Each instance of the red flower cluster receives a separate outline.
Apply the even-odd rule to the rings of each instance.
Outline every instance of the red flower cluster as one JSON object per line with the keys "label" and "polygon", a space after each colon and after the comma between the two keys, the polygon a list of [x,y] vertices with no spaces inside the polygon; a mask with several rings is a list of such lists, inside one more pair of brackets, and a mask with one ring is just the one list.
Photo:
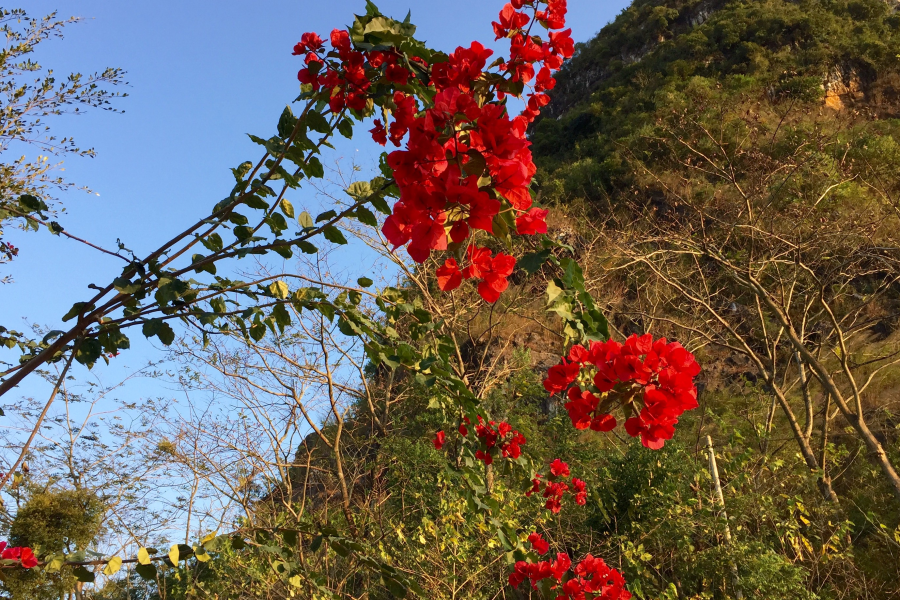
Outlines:
{"label": "red flower cluster", "polygon": [[[697,391],[693,378],[700,373],[700,368],[693,355],[676,342],[668,342],[664,337],[654,341],[650,333],[643,336],[632,335],[622,344],[612,340],[591,343],[589,349],[577,344],[571,348],[568,358],[550,369],[543,385],[549,393],[560,393],[568,388],[566,408],[575,429],[592,429],[598,431],[610,431],[617,425],[616,419],[609,413],[617,404],[622,405],[630,416],[625,422],[625,430],[632,437],[640,436],[645,447],[659,450],[674,434],[674,427],[682,413],[697,407]],[[575,385],[569,388],[581,374],[581,369],[593,366],[592,386],[602,399],[593,392]],[[636,401],[637,393],[642,390],[639,408]]]}
{"label": "red flower cluster", "polygon": [[388,83],[406,86],[411,74],[401,63],[401,55],[394,51],[375,51],[363,52],[354,50],[348,31],[334,29],[330,36],[332,51],[325,53],[323,40],[314,32],[303,33],[299,43],[294,46],[293,55],[303,55],[306,66],[298,72],[298,80],[303,84],[310,85],[313,91],[321,91],[328,98],[330,110],[335,113],[347,108],[364,112],[371,96],[370,90],[373,83]]}
{"label": "red flower cluster", "polygon": [[[558,553],[555,560],[533,563],[518,561],[508,579],[510,586],[516,588],[527,579],[536,590],[539,581],[552,578],[558,582],[550,588],[557,590],[556,600],[628,600],[633,596],[625,588],[625,580],[617,570],[610,567],[600,558],[596,558],[589,554],[570,572],[572,562],[567,553]],[[539,554],[543,554],[550,548],[546,544],[539,549],[532,540],[532,536],[541,537],[533,533],[528,540]]]}
{"label": "red flower cluster", "polygon": [[37,566],[38,562],[31,548],[27,547],[7,547],[7,542],[0,540],[0,559],[5,560],[18,561],[23,568],[29,569]]}
{"label": "red flower cluster", "polygon": [[[505,6],[493,26],[497,36],[510,38],[510,58],[499,62],[499,69],[509,75],[501,84],[489,78],[484,71],[492,51],[477,42],[456,49],[445,61],[430,65],[414,56],[409,63],[396,51],[355,51],[347,31],[334,30],[330,37],[332,51],[325,53],[323,40],[314,33],[304,33],[293,54],[305,56],[306,67],[298,73],[298,80],[327,96],[333,113],[348,107],[362,112],[374,97],[373,86],[405,86],[411,77],[434,90],[433,105],[419,112],[416,98],[398,90],[383,103],[393,119],[389,124],[376,119],[370,132],[377,143],[386,145],[389,139],[396,147],[409,134],[405,149],[393,151],[387,158],[401,196],[383,226],[384,236],[396,247],[405,246],[415,262],[424,262],[433,250],[447,250],[448,240],[461,245],[475,228],[492,234],[494,219],[502,212],[511,212],[519,235],[533,235],[547,232],[546,210],[531,207],[530,185],[536,170],[525,131],[550,99],[544,92],[556,86],[552,75],[574,51],[570,30],[556,31],[565,26],[566,0],[515,0]],[[507,288],[506,279],[515,262],[505,257],[500,265],[493,264],[479,284],[479,293],[491,303]],[[506,93],[523,89],[512,84],[532,85],[533,91],[527,95],[527,110],[511,119],[502,103]],[[460,284],[463,276],[452,270],[455,261],[442,267],[449,290]],[[548,30],[548,40],[543,40],[531,30],[536,22]],[[534,20],[520,9],[534,8]],[[477,271],[485,271],[483,263],[471,265]]]}
{"label": "red flower cluster", "polygon": [[[475,454],[476,459],[483,461],[487,465],[493,464],[494,456],[498,454],[504,458],[516,459],[521,456],[521,446],[526,443],[526,438],[520,433],[512,428],[509,423],[502,421],[498,424],[494,421],[485,422],[479,414],[478,423],[475,427],[475,433],[479,443],[479,448]],[[438,431],[432,443],[436,449],[440,450],[443,446],[446,439],[444,431]],[[471,423],[469,417],[464,417],[458,429],[461,436],[466,437],[469,433],[468,427]]]}
{"label": "red flower cluster", "polygon": [[439,288],[444,291],[450,291],[459,287],[463,279],[477,278],[482,280],[478,286],[478,292],[486,302],[493,303],[498,300],[502,292],[508,288],[508,278],[513,272],[515,265],[515,259],[511,256],[501,252],[492,257],[489,249],[470,246],[467,251],[470,265],[461,271],[455,259],[449,258],[436,272]]}
{"label": "red flower cluster", "polygon": [[[479,441],[479,447],[474,456],[489,466],[493,461],[493,455],[498,452],[492,449],[497,449],[503,458],[517,459],[521,454],[521,445],[526,444],[526,438],[504,421],[498,423],[491,421],[485,424],[480,415],[478,419],[479,424],[475,426],[475,433]],[[460,424],[460,433],[464,435],[469,434],[465,424]],[[464,423],[469,423],[468,417]]]}
{"label": "red flower cluster", "polygon": [[539,533],[533,532],[528,536],[527,540],[531,545],[535,552],[541,555],[546,554],[549,550],[549,544]]}
{"label": "red flower cluster", "polygon": [[533,487],[524,495],[529,496],[536,493],[541,493],[546,500],[545,508],[556,514],[561,511],[561,502],[565,493],[568,492],[574,496],[576,504],[584,506],[587,498],[586,485],[584,481],[574,477],[570,481],[571,485],[563,480],[571,476],[568,464],[557,458],[550,465],[547,481],[542,481],[543,476],[537,473],[532,480]]}

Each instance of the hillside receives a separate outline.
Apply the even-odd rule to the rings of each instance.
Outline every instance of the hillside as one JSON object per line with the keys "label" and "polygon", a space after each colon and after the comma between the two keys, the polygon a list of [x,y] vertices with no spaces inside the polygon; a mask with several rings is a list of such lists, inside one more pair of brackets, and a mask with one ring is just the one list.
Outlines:
{"label": "hillside", "polygon": [[[895,3],[881,1],[636,1],[592,40],[580,45],[561,73],[553,101],[532,131],[542,201],[564,215],[556,225],[570,233],[592,291],[603,303],[617,336],[650,331],[682,340],[703,358],[704,380],[700,413],[688,419],[679,447],[697,460],[695,477],[703,477],[701,436],[709,432],[731,452],[729,513],[744,533],[736,536],[761,556],[736,558],[742,575],[754,560],[772,561],[754,568],[765,571],[784,559],[796,569],[769,575],[788,587],[749,594],[753,597],[898,598],[898,523],[891,463],[898,464],[900,306],[898,229],[900,153],[900,14]],[[630,525],[651,551],[657,594],[671,581],[681,597],[727,597],[701,583],[683,584],[683,577],[697,577],[699,564],[681,553],[695,544],[699,530],[683,521],[665,542],[656,535],[663,522],[641,518]],[[800,490],[782,479],[783,498],[799,503],[779,520],[774,497],[758,496],[763,481],[787,476],[775,466],[788,463],[816,486]],[[683,520],[697,514],[690,489],[672,484],[684,497]],[[836,554],[830,544],[843,534],[844,543]],[[668,567],[654,561],[660,555],[670,556]],[[840,533],[829,524],[846,523]],[[855,398],[844,408],[839,398]]]}

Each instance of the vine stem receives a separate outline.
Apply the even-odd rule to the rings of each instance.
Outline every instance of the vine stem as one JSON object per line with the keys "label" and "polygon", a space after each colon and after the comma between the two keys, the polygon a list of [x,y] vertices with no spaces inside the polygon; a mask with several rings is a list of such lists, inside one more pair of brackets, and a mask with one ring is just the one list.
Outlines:
{"label": "vine stem", "polygon": [[43,422],[63,383],[80,345],[80,340],[73,348],[71,353],[66,363],[42,412],[38,418],[28,439],[22,449],[19,456],[15,462],[3,476],[0,482],[0,489],[1,491],[19,466],[24,460],[27,453]]}

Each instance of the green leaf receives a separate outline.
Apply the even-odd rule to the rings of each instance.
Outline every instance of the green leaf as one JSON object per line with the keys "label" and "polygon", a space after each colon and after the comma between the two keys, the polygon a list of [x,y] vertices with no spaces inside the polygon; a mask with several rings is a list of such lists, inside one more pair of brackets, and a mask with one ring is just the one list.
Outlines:
{"label": "green leaf", "polygon": [[332,550],[340,556],[345,558],[350,555],[350,550],[340,541],[336,540],[332,540],[329,545]]}
{"label": "green leaf", "polygon": [[103,570],[103,574],[109,577],[113,575],[119,571],[121,567],[122,563],[122,559],[117,556],[110,558]]}
{"label": "green leaf", "polygon": [[142,327],[142,331],[145,337],[151,337],[155,335],[160,341],[162,343],[167,346],[172,344],[175,336],[172,328],[168,323],[159,319],[153,319],[144,323]]}
{"label": "green leaf", "polygon": [[77,316],[83,312],[88,312],[93,309],[93,305],[89,305],[89,303],[83,302],[78,302],[73,304],[72,308],[62,317],[62,321],[65,322]]}
{"label": "green leaf", "polygon": [[373,196],[370,198],[370,202],[374,208],[383,214],[387,215],[391,215],[391,210],[389,205],[383,197],[379,196]]}
{"label": "green leaf", "polygon": [[322,535],[315,536],[310,544],[310,551],[314,553],[318,551],[321,546],[323,539]]}
{"label": "green leaf", "polygon": [[272,283],[268,288],[271,294],[275,297],[279,299],[286,299],[290,293],[288,285],[283,281],[279,280]]}
{"label": "green leaf", "polygon": [[318,158],[313,156],[309,158],[303,168],[306,175],[310,178],[320,178],[324,177],[324,169]]}
{"label": "green leaf", "polygon": [[244,202],[249,207],[258,210],[268,210],[269,206],[267,202],[258,196],[252,195],[246,198]]}
{"label": "green leaf", "polygon": [[273,309],[271,314],[283,334],[284,329],[291,324],[291,317],[284,304],[278,304]]}
{"label": "green leaf", "polygon": [[346,239],[340,230],[336,226],[330,225],[324,228],[323,233],[324,237],[329,241],[336,244],[343,245],[348,243]]}
{"label": "green leaf", "polygon": [[89,583],[94,582],[95,578],[94,573],[90,571],[83,566],[78,566],[71,570],[76,579],[80,582]]}
{"label": "green leaf", "polygon": [[358,181],[350,185],[346,191],[348,195],[357,200],[364,200],[373,193],[369,182]]}
{"label": "green leaf", "polygon": [[486,162],[484,156],[476,150],[470,150],[467,154],[469,158],[468,162],[463,166],[464,174],[468,176],[475,176],[480,177],[486,168]]}
{"label": "green leaf", "polygon": [[249,227],[241,225],[233,228],[233,232],[236,238],[241,241],[249,239],[252,235],[252,231]]}
{"label": "green leaf", "polygon": [[369,278],[365,277],[362,277],[357,280],[358,285],[362,287],[369,287],[373,285],[373,280]]}
{"label": "green leaf", "polygon": [[558,297],[564,293],[564,290],[558,286],[555,282],[552,281],[547,284],[546,292],[548,297],[548,304],[553,303]]}
{"label": "green leaf", "polygon": [[277,127],[278,135],[282,138],[286,139],[289,138],[297,122],[297,118],[292,113],[290,106],[286,106],[279,119]]}
{"label": "green leaf", "polygon": [[217,297],[210,300],[210,306],[215,312],[220,314],[225,313],[227,309],[225,299],[221,297]]}
{"label": "green leaf", "polygon": [[285,198],[283,198],[280,203],[280,207],[285,216],[289,218],[293,218],[295,213],[294,214],[294,209],[290,201]]}
{"label": "green leaf", "polygon": [[212,233],[206,239],[201,238],[201,241],[205,247],[209,250],[213,252],[217,252],[221,251],[223,247],[223,243],[221,237],[218,233]]}
{"label": "green leaf", "polygon": [[39,211],[48,209],[47,205],[40,199],[32,195],[24,194],[19,197],[18,201],[20,205],[28,211]]}
{"label": "green leaf", "polygon": [[576,261],[570,258],[560,259],[560,265],[564,272],[562,280],[565,286],[582,292],[585,291],[583,273],[581,268]]}
{"label": "green leaf", "polygon": [[76,360],[80,363],[85,365],[91,368],[96,361],[102,354],[102,347],[100,342],[95,339],[85,339],[80,345],[76,354]]}
{"label": "green leaf", "polygon": [[139,564],[135,569],[139,576],[146,581],[150,581],[152,582],[156,580],[157,570],[154,564]]}
{"label": "green leaf", "polygon": [[321,113],[311,110],[307,112],[305,119],[309,129],[319,133],[326,134],[330,132],[330,127],[326,118]]}
{"label": "green leaf", "polygon": [[265,335],[266,327],[260,322],[256,322],[250,327],[249,332],[250,337],[255,341],[259,342]]}
{"label": "green leaf", "polygon": [[374,214],[369,210],[364,207],[358,207],[355,212],[355,217],[362,223],[368,225],[372,227],[377,227],[378,223],[377,219]]}
{"label": "green leaf", "polygon": [[66,558],[65,555],[60,554],[45,558],[44,568],[46,572],[54,573],[59,571],[65,563]]}
{"label": "green leaf", "polygon": [[315,254],[318,250],[316,246],[309,242],[305,241],[300,241],[295,244],[303,253],[310,254]]}
{"label": "green leaf", "polygon": [[407,590],[405,586],[394,578],[382,573],[382,580],[393,596],[400,598],[405,598],[407,594]]}
{"label": "green leaf", "polygon": [[236,168],[231,169],[237,182],[242,182],[247,173],[251,170],[253,165],[251,161],[245,161]]}
{"label": "green leaf", "polygon": [[272,252],[273,251],[281,256],[286,259],[290,259],[293,255],[291,248],[288,246],[276,246],[272,248]]}
{"label": "green leaf", "polygon": [[316,219],[316,223],[327,221],[334,219],[337,215],[334,210],[329,210],[318,215]]}
{"label": "green leaf", "polygon": [[42,342],[45,344],[49,344],[53,340],[64,334],[66,332],[59,330],[52,330],[43,337]]}
{"label": "green leaf", "polygon": [[518,262],[518,266],[529,274],[532,274],[538,271],[551,254],[551,250],[548,249],[537,252],[528,254],[522,257]]}
{"label": "green leaf", "polygon": [[305,229],[309,229],[314,227],[314,224],[310,214],[306,211],[302,211],[297,218],[300,226]]}
{"label": "green leaf", "polygon": [[351,139],[353,134],[353,127],[351,119],[344,118],[338,125],[337,129],[342,135],[348,139]]}

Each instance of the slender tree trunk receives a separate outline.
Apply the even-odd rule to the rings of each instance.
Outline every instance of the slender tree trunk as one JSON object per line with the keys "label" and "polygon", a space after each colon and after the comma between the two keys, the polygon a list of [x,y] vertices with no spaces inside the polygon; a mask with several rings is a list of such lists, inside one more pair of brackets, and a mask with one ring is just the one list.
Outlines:
{"label": "slender tree trunk", "polygon": [[[781,406],[787,418],[802,455],[807,466],[811,471],[821,472],[821,466],[817,459],[809,438],[801,427],[790,405],[779,388],[771,382],[769,383],[773,385],[774,395]],[[820,477],[818,482],[818,486],[822,495],[825,500],[833,502],[837,502],[838,498],[831,486],[829,482],[824,480]]]}
{"label": "slender tree trunk", "polygon": [[900,477],[880,443],[869,428],[861,414],[857,414],[851,411],[847,402],[827,368],[819,361],[799,338],[783,311],[775,304],[758,282],[753,281],[752,289],[766,303],[783,326],[792,344],[815,373],[820,382],[827,392],[836,403],[844,416],[862,439],[891,487],[896,498],[900,502]]}
{"label": "slender tree trunk", "polygon": [[[724,497],[719,477],[714,449],[711,436],[707,435],[706,439],[709,458],[709,464],[710,474],[713,481],[716,497],[721,510],[720,514],[724,520],[724,529],[726,544],[729,548],[732,544],[731,533],[724,501]],[[735,597],[740,600],[744,597],[740,585],[739,575],[737,567],[735,563],[731,560],[730,567],[732,574],[732,583],[735,593]]]}

